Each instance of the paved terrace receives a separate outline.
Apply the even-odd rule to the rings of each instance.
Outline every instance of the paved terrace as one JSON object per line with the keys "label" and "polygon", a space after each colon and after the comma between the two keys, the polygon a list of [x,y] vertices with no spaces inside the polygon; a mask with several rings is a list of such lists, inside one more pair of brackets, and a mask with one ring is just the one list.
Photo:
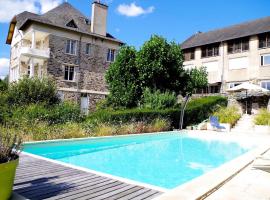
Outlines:
{"label": "paved terrace", "polygon": [[[20,163],[17,169],[15,183],[13,188],[15,192],[26,199],[32,199],[36,200],[47,199],[53,200],[60,199],[71,200],[80,199],[78,200],[91,199],[95,200],[108,199],[112,200],[114,199],[125,200],[129,199],[136,200],[150,200],[161,194],[162,192],[140,186],[129,184],[123,182],[84,171],[67,167],[62,165],[22,154],[20,158]],[[17,197],[13,197],[13,199],[22,199]]]}
{"label": "paved terrace", "polygon": [[[229,200],[227,199],[234,200],[242,199],[249,200],[270,200],[270,162],[270,150],[264,154],[265,160],[257,159],[250,165],[242,171],[236,176],[232,179],[226,183],[219,189],[206,198],[208,200]],[[258,163],[262,163],[265,167],[261,169],[254,167]]]}

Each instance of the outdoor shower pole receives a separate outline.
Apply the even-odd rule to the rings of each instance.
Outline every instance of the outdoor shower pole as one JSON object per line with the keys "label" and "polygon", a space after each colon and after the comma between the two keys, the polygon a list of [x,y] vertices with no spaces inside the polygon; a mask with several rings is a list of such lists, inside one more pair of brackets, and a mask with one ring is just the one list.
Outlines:
{"label": "outdoor shower pole", "polygon": [[247,109],[248,105],[247,100],[247,89],[246,92],[246,115],[247,113]]}

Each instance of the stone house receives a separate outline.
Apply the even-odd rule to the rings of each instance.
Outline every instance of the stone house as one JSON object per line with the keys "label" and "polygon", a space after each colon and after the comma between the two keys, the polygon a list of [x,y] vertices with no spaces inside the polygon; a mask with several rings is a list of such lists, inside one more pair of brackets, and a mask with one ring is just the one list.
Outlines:
{"label": "stone house", "polygon": [[71,100],[80,104],[82,111],[86,113],[90,110],[94,109],[97,101],[104,98],[108,93],[104,75],[110,64],[115,60],[116,54],[123,42],[115,38],[106,31],[108,6],[97,1],[92,3],[92,13],[91,20],[83,15],[83,14],[68,3],[64,3],[53,9],[41,15],[34,14],[26,11],[17,15],[11,20],[6,43],[11,45],[10,67],[9,78],[10,82],[18,81],[22,76],[37,77],[41,78],[45,76],[52,77],[56,82],[59,93],[61,99]]}

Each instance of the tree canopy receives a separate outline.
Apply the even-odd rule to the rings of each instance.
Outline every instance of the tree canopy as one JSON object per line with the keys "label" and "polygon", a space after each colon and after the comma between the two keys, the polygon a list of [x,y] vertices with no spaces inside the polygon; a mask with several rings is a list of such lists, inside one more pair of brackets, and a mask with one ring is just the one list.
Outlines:
{"label": "tree canopy", "polygon": [[207,78],[208,74],[205,67],[196,68],[198,67],[187,70],[186,71],[186,80],[187,80],[184,88],[183,89],[183,95],[192,95],[195,91],[196,90],[201,89],[207,86],[208,84],[208,80]]}
{"label": "tree canopy", "polygon": [[173,91],[179,94],[182,85],[184,76],[183,61],[183,57],[180,46],[174,42],[169,42],[164,38],[159,36],[153,35],[149,41],[145,42],[140,50],[137,55],[136,61],[142,88],[153,88],[158,89],[164,92],[165,90]]}
{"label": "tree canopy", "polygon": [[137,106],[143,97],[143,92],[147,88],[151,91],[157,90],[161,92],[173,92],[177,94],[181,94],[184,96],[187,94],[192,94],[195,89],[203,88],[207,82],[207,71],[203,68],[190,70],[186,71],[183,66],[183,55],[180,46],[174,42],[168,42],[165,38],[155,35],[143,44],[143,45],[138,52],[134,47],[126,46],[121,47],[115,62],[111,64],[106,74],[106,79],[110,93],[108,99],[108,103],[115,107],[125,107],[129,108]]}
{"label": "tree canopy", "polygon": [[115,62],[110,65],[110,67],[105,76],[108,86],[110,93],[108,99],[110,103],[114,106],[127,107],[132,107],[136,106],[139,96],[141,96],[141,91],[139,85],[139,76],[135,61],[137,50],[133,47],[127,46],[123,46],[120,50]]}

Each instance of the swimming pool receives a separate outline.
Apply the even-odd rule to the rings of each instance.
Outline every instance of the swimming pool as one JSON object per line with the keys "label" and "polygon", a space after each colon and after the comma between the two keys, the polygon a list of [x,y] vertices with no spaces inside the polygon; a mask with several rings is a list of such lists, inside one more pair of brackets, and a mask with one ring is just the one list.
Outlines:
{"label": "swimming pool", "polygon": [[172,132],[168,133],[150,134],[128,136],[96,138],[73,140],[66,140],[50,142],[33,143],[25,144],[24,151],[30,153],[77,166],[116,176],[125,178],[160,187],[170,189],[187,182],[249,151],[251,147],[244,147],[235,142],[229,141],[225,142],[220,140],[205,140],[195,137],[191,137],[187,134],[179,134],[179,132]]}

